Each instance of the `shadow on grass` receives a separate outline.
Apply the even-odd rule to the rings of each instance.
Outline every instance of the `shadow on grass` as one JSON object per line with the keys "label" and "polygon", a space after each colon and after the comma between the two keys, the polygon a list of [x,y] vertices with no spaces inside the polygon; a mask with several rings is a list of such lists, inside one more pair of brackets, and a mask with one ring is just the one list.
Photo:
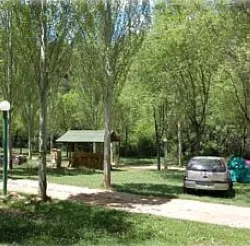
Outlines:
{"label": "shadow on grass", "polygon": [[130,193],[139,195],[154,196],[164,197],[170,199],[177,198],[180,193],[181,195],[182,191],[182,187],[173,185],[158,184],[142,183],[127,183],[125,184],[119,185],[117,184],[112,186],[117,190],[117,191]]}
{"label": "shadow on grass", "polygon": [[95,193],[90,194],[82,193],[75,195],[70,196],[68,199],[70,200],[77,201],[81,201],[88,204],[95,205],[107,206],[110,207],[110,206],[120,208],[124,207],[125,208],[133,208],[135,204],[136,205],[158,205],[166,203],[170,201],[170,198],[175,198],[175,196],[162,197],[152,196],[143,196],[143,194],[142,193],[139,197],[138,194],[131,194],[123,192],[116,192],[105,191],[101,192]]}
{"label": "shadow on grass", "polygon": [[25,245],[72,245],[80,242],[84,245],[91,245],[102,244],[103,240],[108,240],[114,238],[118,242],[122,242],[125,244],[129,239],[129,234],[133,227],[133,226],[129,220],[128,214],[124,212],[106,209],[98,207],[92,207],[81,203],[64,201],[48,203],[38,203],[28,204],[19,201],[19,202],[8,204],[8,209],[0,209],[0,244],[11,244],[15,243]]}

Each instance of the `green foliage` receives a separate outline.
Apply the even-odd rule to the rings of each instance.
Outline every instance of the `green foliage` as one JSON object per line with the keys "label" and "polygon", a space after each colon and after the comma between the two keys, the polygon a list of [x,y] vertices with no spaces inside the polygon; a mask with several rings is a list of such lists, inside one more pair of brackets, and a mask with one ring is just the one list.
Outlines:
{"label": "green foliage", "polygon": [[69,129],[79,129],[83,128],[86,123],[85,124],[84,118],[81,111],[82,108],[80,103],[81,99],[79,94],[74,92],[69,92],[69,93],[58,95],[57,103],[55,107],[55,110],[51,116],[52,119],[56,119],[56,128],[55,130],[59,131],[59,129],[62,133],[62,130],[65,131]]}
{"label": "green foliage", "polygon": [[[133,66],[131,79],[136,82],[136,86],[130,88],[130,95],[136,94],[134,104],[140,98],[140,94],[144,94],[147,99],[141,102],[141,108],[153,106],[157,110],[166,101],[167,109],[166,119],[158,117],[158,125],[163,124],[166,130],[166,136],[172,144],[177,145],[177,121],[182,121],[183,151],[189,155],[198,154],[218,154],[225,155],[235,152],[244,154],[249,146],[248,125],[249,104],[248,87],[248,48],[249,28],[248,21],[249,15],[245,6],[241,5],[236,8],[218,3],[209,5],[206,1],[184,2],[174,1],[170,6],[160,5],[156,8],[154,25],[147,36],[142,49]],[[148,111],[146,118],[151,120],[153,115],[152,111]],[[140,134],[147,134],[146,128],[140,128]],[[153,121],[147,120],[144,125],[150,124],[153,130]],[[134,118],[138,126],[140,122]],[[139,91],[134,88],[139,87]]]}
{"label": "green foliage", "polygon": [[[106,9],[102,0],[91,4],[85,1],[75,1],[71,4],[67,1],[61,1],[59,5],[49,1],[46,27],[50,29],[46,47],[48,82],[48,130],[50,135],[56,135],[70,129],[102,129],[104,124],[104,97],[107,92],[107,84],[111,85],[113,109],[113,128],[122,136],[122,146],[130,146],[130,153],[141,153],[140,145],[145,153],[148,145],[155,152],[159,143],[165,137],[170,141],[169,149],[175,156],[177,152],[177,122],[181,123],[183,150],[186,155],[217,153],[223,155],[234,153],[247,154],[250,144],[249,128],[250,110],[249,70],[250,66],[249,5],[240,1],[232,5],[224,4],[222,0],[215,3],[207,1],[184,1],[174,0],[168,5],[160,1],[156,3],[153,14],[144,17],[152,20],[151,25],[144,25],[140,36],[133,31],[138,19],[137,14],[127,25],[127,35],[118,35],[116,39],[112,37],[119,11],[118,4],[109,5],[111,9]],[[0,32],[0,95],[1,99],[10,99],[12,106],[11,123],[13,135],[21,136],[25,139],[37,138],[39,121],[38,91],[35,85],[39,78],[39,43],[37,38],[39,34],[37,14],[39,10],[36,4],[24,4],[18,1],[5,1],[0,4],[1,19]],[[13,59],[11,82],[7,71],[10,64],[10,54]],[[133,4],[126,7],[127,12],[136,10]],[[9,47],[10,36],[12,43]]]}

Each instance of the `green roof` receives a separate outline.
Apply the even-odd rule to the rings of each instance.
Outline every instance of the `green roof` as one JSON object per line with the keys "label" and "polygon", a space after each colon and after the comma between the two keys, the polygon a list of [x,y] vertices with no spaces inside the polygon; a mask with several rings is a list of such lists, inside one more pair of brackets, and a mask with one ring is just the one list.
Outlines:
{"label": "green roof", "polygon": [[[66,132],[66,133],[56,140],[56,142],[70,142],[74,143],[79,142],[104,142],[104,138],[105,132],[104,130],[70,130]],[[111,135],[111,141],[119,141],[119,137],[114,133],[116,132],[112,132]]]}

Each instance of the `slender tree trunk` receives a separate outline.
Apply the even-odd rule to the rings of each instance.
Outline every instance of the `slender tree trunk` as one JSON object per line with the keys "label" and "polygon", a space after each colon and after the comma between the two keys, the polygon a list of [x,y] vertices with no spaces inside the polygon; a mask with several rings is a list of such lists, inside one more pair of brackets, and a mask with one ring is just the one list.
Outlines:
{"label": "slender tree trunk", "polygon": [[181,129],[181,124],[180,120],[178,120],[177,125],[177,129],[178,145],[178,163],[180,167],[182,164],[182,144]]}
{"label": "slender tree trunk", "polygon": [[8,126],[9,126],[8,130],[9,138],[8,155],[9,159],[9,169],[12,169],[13,167],[12,156],[12,107],[13,102],[12,98],[13,98],[12,94],[13,80],[13,54],[12,35],[12,6],[10,6],[8,12],[8,23],[7,34],[8,32],[7,39],[8,37],[7,50],[8,63],[7,72],[7,85],[8,101],[10,102],[11,108],[9,112],[9,120],[8,118],[9,123]]}
{"label": "slender tree trunk", "polygon": [[104,148],[104,185],[107,189],[108,188],[111,186],[111,151],[110,147],[111,143],[112,120],[112,105],[113,91],[112,86],[113,85],[109,84],[106,89],[107,91],[105,99],[105,129]]}
{"label": "slender tree trunk", "polygon": [[159,139],[159,135],[158,138],[156,142],[157,148],[157,170],[161,170],[161,154],[160,156],[161,144]]}
{"label": "slender tree trunk", "polygon": [[33,126],[34,122],[33,118],[35,117],[33,111],[33,106],[29,104],[25,107],[24,108],[24,115],[25,123],[27,127],[28,146],[28,159],[32,160],[33,148],[33,144],[32,144],[34,139],[33,130]]}
{"label": "slender tree trunk", "polygon": [[39,137],[39,156],[38,160],[39,172],[39,190],[42,200],[45,201],[47,200],[47,189],[46,166],[46,162],[47,128],[47,107],[48,85],[48,77],[46,65],[46,16],[45,12],[46,6],[46,0],[40,0],[40,39],[40,79],[39,83],[40,109],[40,114]]}
{"label": "slender tree trunk", "polygon": [[159,135],[159,128],[157,120],[156,111],[155,106],[153,109],[155,130],[156,145],[157,163],[157,170],[161,170],[161,162],[160,157],[161,143]]}
{"label": "slender tree trunk", "polygon": [[168,155],[167,142],[167,138],[164,138],[164,169],[167,170],[168,168],[168,160],[167,159]]}
{"label": "slender tree trunk", "polygon": [[120,163],[120,141],[118,142],[117,153],[117,165],[121,164]]}
{"label": "slender tree trunk", "polygon": [[128,126],[126,126],[125,131],[125,156],[127,156],[128,152],[128,139],[129,135],[128,130]]}
{"label": "slender tree trunk", "polygon": [[33,154],[32,149],[32,132],[31,128],[32,130],[30,119],[29,120],[29,121],[27,125],[28,129],[28,157],[31,161],[32,157],[32,152]]}
{"label": "slender tree trunk", "polygon": [[196,125],[195,127],[194,125],[195,139],[194,138],[193,143],[191,149],[191,153],[193,153],[195,155],[200,155],[201,153],[201,139],[202,135],[200,125]]}
{"label": "slender tree trunk", "polygon": [[39,165],[39,189],[42,200],[45,201],[47,200],[47,188],[46,169],[46,145],[47,141],[46,132],[46,106],[46,98],[44,98],[43,95],[40,99],[41,106],[40,113],[40,123],[39,142],[39,159],[38,157]]}
{"label": "slender tree trunk", "polygon": [[111,142],[111,165],[115,165],[116,163],[115,158],[116,160],[116,148],[115,144],[117,144],[115,142]]}

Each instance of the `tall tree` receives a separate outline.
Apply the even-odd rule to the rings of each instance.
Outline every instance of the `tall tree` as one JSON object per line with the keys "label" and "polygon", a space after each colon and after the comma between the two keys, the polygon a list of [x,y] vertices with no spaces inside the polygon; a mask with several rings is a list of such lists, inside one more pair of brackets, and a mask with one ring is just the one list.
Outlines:
{"label": "tall tree", "polygon": [[39,187],[41,195],[42,200],[45,201],[47,200],[47,189],[46,166],[46,158],[47,148],[46,150],[47,142],[47,100],[49,88],[48,73],[47,40],[47,17],[46,13],[47,7],[47,0],[40,0],[38,4],[39,24],[39,46],[40,50],[39,69],[39,77],[37,83],[38,93],[39,97],[40,115],[39,138]]}
{"label": "tall tree", "polygon": [[99,84],[102,89],[102,94],[104,106],[105,118],[104,160],[104,187],[110,187],[111,183],[111,176],[110,149],[112,126],[112,113],[113,101],[115,94],[119,92],[126,80],[127,74],[131,64],[133,55],[140,49],[143,38],[143,31],[141,28],[142,22],[138,21],[142,13],[138,15],[136,6],[132,3],[126,4],[121,1],[104,1],[100,0],[95,2],[78,2],[74,5],[77,18],[78,37],[79,47],[82,54],[82,66],[92,72],[92,76]]}
{"label": "tall tree", "polygon": [[36,89],[39,108],[39,156],[38,160],[39,174],[39,188],[42,200],[46,201],[47,197],[46,163],[47,143],[47,132],[48,124],[47,117],[49,101],[53,88],[58,88],[57,85],[68,70],[68,61],[69,59],[68,52],[69,43],[66,39],[69,30],[67,15],[68,17],[68,7],[67,3],[59,4],[52,2],[42,1],[32,1],[28,4],[19,2],[18,6],[19,10],[16,14],[19,27],[19,37],[25,40],[21,45],[21,49],[25,51],[24,55],[26,62],[29,62],[32,67],[34,72],[33,74],[29,72],[31,81]]}
{"label": "tall tree", "polygon": [[3,57],[6,57],[5,61],[1,61],[4,63],[5,77],[5,83],[2,84],[2,88],[4,93],[4,97],[9,101],[11,106],[8,117],[9,125],[8,123],[9,141],[8,155],[9,157],[9,168],[12,169],[12,157],[11,159],[12,153],[12,127],[13,123],[12,122],[13,110],[18,99],[18,90],[20,87],[16,82],[13,75],[14,66],[13,68],[14,60],[14,48],[15,50],[13,39],[14,33],[13,12],[13,8],[14,4],[11,0],[6,2],[0,2],[0,17],[2,29],[4,35],[2,40],[4,44],[6,54],[3,54]]}

